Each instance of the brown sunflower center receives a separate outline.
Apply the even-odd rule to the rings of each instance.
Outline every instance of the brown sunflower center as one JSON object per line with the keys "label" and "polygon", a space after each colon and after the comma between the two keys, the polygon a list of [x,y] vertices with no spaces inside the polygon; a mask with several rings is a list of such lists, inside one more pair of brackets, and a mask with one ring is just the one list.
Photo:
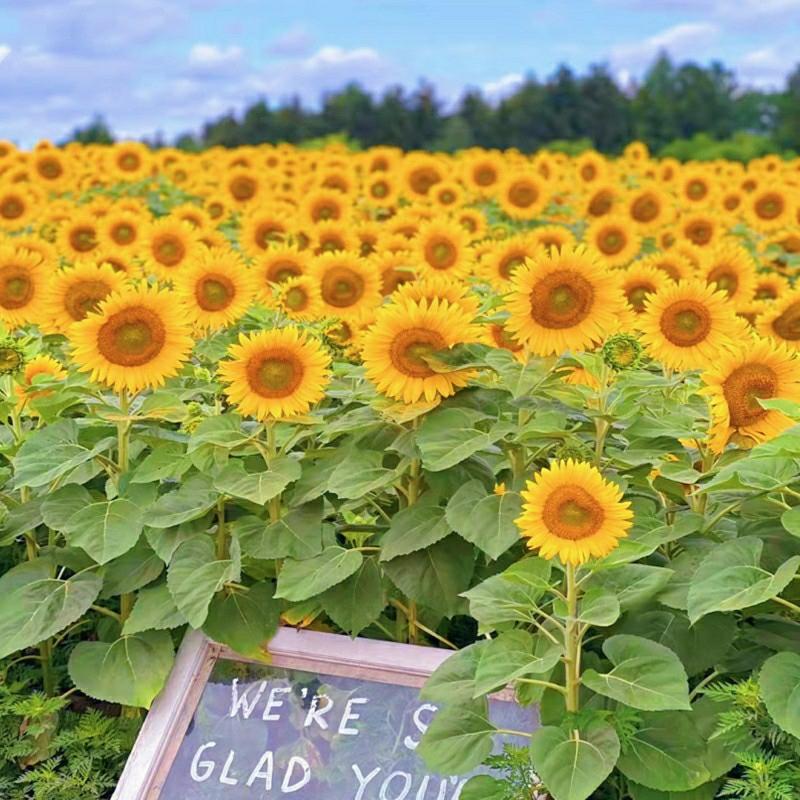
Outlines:
{"label": "brown sunflower center", "polygon": [[626,237],[625,232],[617,228],[609,228],[601,232],[597,240],[598,249],[605,255],[616,255],[620,253],[626,245]]}
{"label": "brown sunflower center", "polygon": [[457,260],[458,254],[457,250],[453,243],[444,237],[434,237],[425,245],[425,258],[428,264],[435,269],[440,270],[445,270],[453,267]]}
{"label": "brown sunflower center", "polygon": [[696,201],[701,200],[708,194],[708,186],[704,181],[697,179],[689,181],[686,187],[686,193],[689,198]]}
{"label": "brown sunflower center", "polygon": [[741,203],[741,197],[737,194],[729,194],[723,199],[723,204],[726,210],[732,211],[739,207]]}
{"label": "brown sunflower center", "polygon": [[419,167],[411,172],[409,179],[409,184],[415,193],[422,194],[426,194],[435,183],[439,182],[441,178],[436,170],[431,167]]}
{"label": "brown sunflower center", "polygon": [[249,384],[252,390],[261,396],[270,399],[287,397],[294,393],[301,384],[304,373],[303,367],[293,352],[280,348],[276,348],[259,356],[252,358],[247,365],[246,370]]}
{"label": "brown sunflower center", "polygon": [[536,186],[529,182],[525,181],[517,181],[510,186],[508,193],[508,198],[511,204],[519,208],[528,208],[536,202],[539,194]]}
{"label": "brown sunflower center", "polygon": [[581,167],[580,173],[583,180],[588,181],[593,181],[597,174],[597,168],[592,164],[586,164]]}
{"label": "brown sunflower center", "polygon": [[231,195],[238,201],[246,201],[251,199],[255,196],[257,189],[257,184],[252,178],[245,176],[238,176],[232,180],[229,186]]}
{"label": "brown sunflower center", "polygon": [[742,427],[753,424],[767,415],[768,411],[759,404],[758,400],[774,397],[778,389],[778,381],[776,373],[769,367],[763,364],[752,363],[742,365],[733,371],[724,381],[723,389],[730,415],[730,424],[734,427]]}
{"label": "brown sunflower center", "polygon": [[148,363],[158,356],[164,346],[166,339],[166,330],[162,319],[151,309],[139,306],[127,308],[114,313],[101,327],[98,333],[98,349],[105,358],[112,363],[125,367],[137,367]]}
{"label": "brown sunflower center", "polygon": [[773,330],[783,339],[792,341],[800,339],[800,300],[789,305],[772,323]]}
{"label": "brown sunflower center", "polygon": [[554,272],[539,280],[533,288],[529,296],[532,319],[543,327],[554,329],[563,329],[575,326],[588,317],[594,301],[594,289],[587,279],[578,272],[564,269]]}
{"label": "brown sunflower center", "polygon": [[225,209],[223,204],[219,202],[210,202],[207,208],[209,215],[212,219],[216,219],[220,218],[223,214]]}
{"label": "brown sunflower center", "polygon": [[731,268],[726,265],[719,265],[710,271],[707,278],[708,283],[715,284],[719,290],[727,292],[729,296],[733,296],[737,291],[739,284],[739,277]]}
{"label": "brown sunflower center", "polygon": [[693,222],[686,226],[685,231],[686,236],[696,245],[705,245],[711,240],[713,232],[713,228],[710,222],[703,220],[699,220]]}
{"label": "brown sunflower center", "polygon": [[6,196],[0,204],[0,215],[5,219],[13,220],[19,218],[24,213],[25,209],[24,203],[18,198],[14,196]]}
{"label": "brown sunflower center", "polygon": [[632,205],[631,210],[631,216],[637,221],[643,223],[648,223],[657,218],[660,210],[659,202],[651,195],[647,194],[636,199]]}
{"label": "brown sunflower center", "polygon": [[335,220],[339,218],[341,214],[340,208],[334,204],[326,200],[315,204],[311,212],[312,218],[315,222],[334,219]]}
{"label": "brown sunflower center", "polygon": [[364,295],[365,285],[363,277],[353,270],[345,266],[336,266],[327,270],[322,278],[320,287],[322,296],[327,304],[339,308],[344,308],[354,305]]}
{"label": "brown sunflower center", "polygon": [[503,325],[497,324],[493,324],[490,328],[491,335],[498,347],[514,352],[520,352],[524,347],[507,331]]}
{"label": "brown sunflower center", "polygon": [[23,267],[12,265],[7,265],[0,268],[0,305],[7,309],[18,309],[28,305],[34,294],[35,288],[29,272]]}
{"label": "brown sunflower center", "polygon": [[186,254],[186,249],[183,243],[179,238],[170,234],[166,234],[156,238],[153,244],[153,254],[155,259],[161,264],[168,267],[174,267],[180,263]]}
{"label": "brown sunflower center", "polygon": [[255,244],[262,249],[267,249],[271,243],[282,239],[285,229],[283,225],[274,221],[265,221],[257,226],[254,237]]}
{"label": "brown sunflower center", "polygon": [[287,308],[293,311],[298,312],[302,311],[309,306],[310,298],[308,292],[300,286],[293,286],[284,294],[284,302]]}
{"label": "brown sunflower center", "polygon": [[634,308],[637,313],[643,312],[645,308],[645,303],[647,296],[656,290],[656,287],[651,283],[642,280],[642,282],[628,286],[625,291],[629,304]]}
{"label": "brown sunflower center", "polygon": [[762,300],[777,299],[777,290],[775,286],[771,284],[759,284],[756,289],[755,294],[755,299]]}
{"label": "brown sunflower center", "polygon": [[510,279],[516,269],[524,265],[525,254],[515,253],[514,254],[508,255],[501,259],[499,266],[499,274],[505,279]]}
{"label": "brown sunflower center", "polygon": [[492,185],[497,179],[497,172],[491,165],[479,165],[473,172],[475,183],[480,186],[484,187]]}
{"label": "brown sunflower center", "polygon": [[331,232],[320,237],[317,253],[341,251],[345,249],[345,243],[342,237],[338,233]]}
{"label": "brown sunflower center", "polygon": [[760,219],[769,220],[775,219],[781,215],[785,207],[783,197],[777,193],[767,193],[759,198],[755,204],[755,210],[756,214]]}
{"label": "brown sunflower center", "polygon": [[553,490],[543,505],[542,518],[550,534],[561,539],[576,541],[592,536],[601,528],[605,517],[601,506],[584,488],[577,486],[562,486]]}
{"label": "brown sunflower center", "polygon": [[57,159],[53,158],[45,158],[38,162],[37,169],[40,175],[46,179],[51,180],[57,179],[59,177],[63,174],[63,167]]}
{"label": "brown sunflower center", "polygon": [[110,288],[105,282],[97,280],[84,280],[70,286],[65,293],[63,304],[64,308],[73,320],[79,321],[85,318],[88,313],[95,311],[100,303],[110,293]]}
{"label": "brown sunflower center", "polygon": [[88,252],[95,248],[97,244],[95,229],[89,226],[79,226],[72,229],[69,235],[70,244],[75,251],[80,252]]}
{"label": "brown sunflower center", "polygon": [[439,199],[442,204],[449,205],[455,202],[457,198],[456,194],[450,189],[444,189],[439,195]]}
{"label": "brown sunflower center", "polygon": [[300,266],[294,262],[287,260],[279,260],[269,266],[267,270],[267,278],[269,282],[280,283],[292,277],[298,276],[302,274],[302,270]]}
{"label": "brown sunflower center", "polygon": [[699,302],[692,300],[681,300],[673,303],[661,314],[660,327],[662,334],[673,344],[680,347],[689,347],[697,344],[706,338],[711,328],[711,318],[707,308]]}
{"label": "brown sunflower center", "polygon": [[389,194],[389,186],[385,181],[381,180],[373,183],[370,188],[371,195],[376,198],[381,199],[385,197]]}
{"label": "brown sunflower center", "polygon": [[119,157],[117,163],[120,169],[124,171],[134,171],[138,169],[141,163],[138,155],[131,152],[126,152]]}
{"label": "brown sunflower center", "polygon": [[390,352],[390,358],[394,367],[400,372],[409,377],[420,378],[427,378],[436,374],[427,363],[425,358],[432,356],[435,352],[446,348],[446,342],[439,332],[424,328],[410,328],[399,333],[391,343]]}
{"label": "brown sunflower center", "polygon": [[609,213],[613,206],[613,193],[607,190],[603,190],[596,193],[591,200],[588,206],[589,215],[598,217]]}
{"label": "brown sunflower center", "polygon": [[219,311],[227,307],[234,299],[236,293],[233,281],[228,277],[220,273],[215,272],[203,276],[195,285],[195,298],[199,307],[206,311]]}

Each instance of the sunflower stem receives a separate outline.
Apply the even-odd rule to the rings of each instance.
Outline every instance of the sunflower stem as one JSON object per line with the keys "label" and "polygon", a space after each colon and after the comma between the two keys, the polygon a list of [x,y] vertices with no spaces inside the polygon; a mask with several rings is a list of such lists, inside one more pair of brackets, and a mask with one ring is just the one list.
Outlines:
{"label": "sunflower stem", "polygon": [[[267,438],[267,467],[270,468],[272,462],[277,454],[275,427],[274,421],[269,421],[265,423],[265,427]],[[279,521],[281,516],[281,495],[280,493],[268,501],[268,507],[270,522],[274,523]]]}
{"label": "sunflower stem", "polygon": [[576,578],[576,570],[574,564],[567,564],[565,568],[566,581],[567,613],[565,640],[566,653],[565,664],[566,711],[571,714],[575,714],[579,711],[580,671],[580,652],[581,640],[577,615],[579,588]]}
{"label": "sunflower stem", "polygon": [[217,523],[216,546],[216,556],[217,560],[222,561],[228,558],[228,543],[227,528],[225,520],[225,500],[224,496],[220,496],[217,501]]}

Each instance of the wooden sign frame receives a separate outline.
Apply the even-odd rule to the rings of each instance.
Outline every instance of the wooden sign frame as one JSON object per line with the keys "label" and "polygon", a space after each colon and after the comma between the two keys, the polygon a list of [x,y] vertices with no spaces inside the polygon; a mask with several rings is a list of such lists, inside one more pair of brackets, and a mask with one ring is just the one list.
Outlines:
{"label": "wooden sign frame", "polygon": [[[420,688],[428,678],[454,651],[360,638],[352,639],[344,635],[281,627],[269,644],[270,661],[247,658],[209,639],[201,631],[190,631],[184,638],[168,681],[152,705],[111,800],[159,800],[162,790],[215,663],[220,659],[292,669],[324,675],[347,677],[399,686]],[[507,690],[493,696],[500,700],[514,701],[513,691]]]}

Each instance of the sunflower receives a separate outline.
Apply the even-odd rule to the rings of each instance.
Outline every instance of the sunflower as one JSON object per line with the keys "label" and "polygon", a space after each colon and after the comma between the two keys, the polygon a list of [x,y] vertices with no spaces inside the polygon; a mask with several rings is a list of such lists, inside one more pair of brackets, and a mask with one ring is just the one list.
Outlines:
{"label": "sunflower", "polygon": [[70,161],[60,150],[50,147],[33,154],[31,165],[37,182],[49,191],[62,192],[70,180]]}
{"label": "sunflower", "polygon": [[626,305],[624,296],[619,288],[618,276],[605,269],[597,256],[581,246],[576,248],[566,248],[538,256],[516,271],[512,279],[512,289],[506,300],[506,309],[510,315],[507,326],[512,335],[521,342],[529,345],[532,352],[538,355],[560,354],[570,350],[583,350],[600,341],[615,328]]}
{"label": "sunflower", "polygon": [[187,223],[168,217],[164,217],[151,223],[144,234],[140,254],[144,261],[146,270],[165,280],[172,280],[181,268],[192,262],[199,253],[201,245],[193,228]]}
{"label": "sunflower", "polygon": [[479,298],[471,292],[469,285],[444,275],[432,275],[423,277],[413,282],[404,283],[396,289],[391,298],[394,303],[418,303],[424,300],[430,305],[435,300],[441,302],[446,301],[451,305],[458,306],[473,319],[477,315],[479,306]]}
{"label": "sunflower", "polygon": [[524,265],[527,259],[532,258],[539,250],[541,246],[535,242],[530,234],[519,234],[490,245],[477,264],[477,273],[500,291],[507,290],[515,271]]}
{"label": "sunflower", "polygon": [[760,335],[781,342],[796,351],[800,351],[800,290],[796,289],[786,292],[773,303],[757,320],[757,329]]}
{"label": "sunflower", "polygon": [[46,296],[46,290],[49,279],[49,272],[40,255],[28,250],[6,245],[0,245],[0,321],[11,327],[18,327],[31,323],[38,323],[41,319]]}
{"label": "sunflower", "polygon": [[777,273],[759,273],[756,277],[753,289],[753,299],[758,300],[775,300],[789,290],[790,286],[789,280],[784,276]]}
{"label": "sunflower", "polygon": [[454,180],[443,181],[435,185],[428,195],[435,205],[443,209],[450,209],[459,208],[462,204],[464,200],[464,190],[462,186]]}
{"label": "sunflower", "polygon": [[785,399],[800,403],[800,362],[786,345],[760,339],[728,353],[721,353],[716,361],[701,375],[705,386],[702,392],[708,397],[711,411],[710,446],[714,452],[721,453],[730,439],[749,446],[769,440],[795,424],[793,420],[777,410],[762,408],[759,399]]}
{"label": "sunflower", "polygon": [[731,348],[736,340],[746,335],[746,323],[735,315],[734,308],[724,292],[717,290],[703,281],[694,279],[683,281],[665,288],[649,296],[643,314],[639,315],[637,322],[642,331],[642,338],[651,356],[670,369],[694,369],[711,364],[723,348]]}
{"label": "sunflower", "polygon": [[207,248],[177,275],[175,282],[176,295],[185,309],[188,320],[201,329],[217,329],[225,327],[241,318],[250,306],[255,292],[256,279],[254,273],[248,269],[240,256],[229,248]]}
{"label": "sunflower", "polygon": [[524,220],[531,220],[538,216],[547,203],[548,199],[548,191],[544,181],[532,171],[526,172],[514,170],[501,181],[497,189],[497,198],[500,206],[507,216],[513,219]]}
{"label": "sunflower", "polygon": [[755,191],[745,202],[744,214],[751,227],[762,232],[771,232],[787,226],[793,221],[796,203],[793,198],[783,189],[777,185]]}
{"label": "sunflower", "polygon": [[262,178],[255,170],[244,168],[234,168],[229,171],[223,182],[223,187],[230,202],[237,206],[244,206],[257,200],[264,189],[264,182]]}
{"label": "sunflower", "polygon": [[620,216],[604,216],[590,224],[584,235],[584,242],[598,252],[602,257],[605,264],[612,267],[626,265],[637,255],[641,247],[641,237],[630,220]]}
{"label": "sunflower", "polygon": [[245,253],[253,257],[258,257],[277,243],[284,242],[293,228],[292,222],[285,208],[278,206],[260,206],[245,214],[242,219],[239,236],[240,244]]}
{"label": "sunflower", "polygon": [[291,277],[280,284],[278,289],[277,302],[280,309],[291,319],[309,321],[317,319],[323,316],[324,310],[317,283],[309,276]]}
{"label": "sunflower", "polygon": [[706,282],[727,293],[730,300],[737,304],[748,302],[753,298],[756,280],[756,266],[748,251],[739,245],[730,243],[716,246],[706,254],[701,262],[698,277],[702,277]]}
{"label": "sunflower", "polygon": [[584,216],[593,219],[607,215],[615,211],[618,203],[621,192],[619,186],[615,183],[604,183],[597,185],[592,185],[583,202],[583,212]]}
{"label": "sunflower", "polygon": [[609,165],[606,159],[596,151],[588,150],[579,155],[575,160],[574,164],[578,180],[583,184],[594,185],[605,178],[609,172]]}
{"label": "sunflower", "polygon": [[470,369],[436,372],[427,359],[433,358],[437,352],[448,349],[457,344],[480,340],[480,330],[471,323],[471,316],[459,307],[441,300],[421,301],[417,303],[393,303],[378,309],[375,323],[364,335],[362,355],[366,375],[381,393],[408,404],[424,399],[428,402],[453,395],[457,389],[466,385],[473,373]]}
{"label": "sunflower", "polygon": [[767,311],[770,305],[768,301],[764,300],[752,300],[748,302],[738,303],[736,306],[736,315],[740,318],[746,321],[750,328],[755,331],[757,327],[757,322],[761,315]]}
{"label": "sunflower", "polygon": [[506,170],[506,164],[501,153],[481,150],[467,156],[464,166],[463,179],[466,186],[479,196],[484,197],[493,195],[503,180]]}
{"label": "sunflower", "polygon": [[678,197],[682,204],[689,206],[704,206],[710,204],[715,196],[716,187],[710,172],[705,168],[691,167],[683,170],[681,175],[676,179],[676,186]]}
{"label": "sunflower", "polygon": [[472,208],[462,208],[455,212],[454,217],[458,224],[467,231],[472,241],[480,238],[484,235],[487,225],[486,218],[480,210]]}
{"label": "sunflower", "polygon": [[112,175],[119,179],[133,181],[140,180],[148,174],[152,167],[152,158],[149,149],[143,144],[136,142],[119,142],[110,149],[108,156],[108,168]]}
{"label": "sunflower", "polygon": [[239,407],[242,413],[262,420],[291,417],[306,414],[313,405],[323,398],[329,378],[330,358],[318,340],[310,337],[294,326],[249,334],[240,334],[238,342],[229,348],[230,359],[221,362],[218,371],[221,380],[228,385],[225,392],[232,403]]}
{"label": "sunflower", "polygon": [[20,382],[13,387],[17,400],[17,407],[20,412],[30,400],[50,395],[51,390],[47,389],[32,391],[33,381],[38,376],[45,375],[54,380],[63,380],[67,377],[67,373],[59,361],[46,354],[41,354],[32,358],[25,366]]}
{"label": "sunflower", "polygon": [[6,186],[0,186],[0,228],[11,230],[16,230],[26,226],[36,214],[37,204],[36,196],[30,191],[17,184]]}
{"label": "sunflower", "polygon": [[631,220],[641,231],[646,232],[652,231],[670,222],[673,215],[673,209],[668,195],[660,189],[654,186],[648,186],[630,192],[626,197],[624,203],[625,212]]}
{"label": "sunflower", "polygon": [[308,229],[310,246],[315,255],[321,255],[327,253],[335,253],[343,251],[355,251],[359,249],[359,242],[348,223],[332,222],[320,223]]}
{"label": "sunflower", "polygon": [[81,371],[90,372],[92,380],[105,384],[118,392],[126,391],[134,393],[146,388],[162,385],[166,378],[176,374],[191,351],[193,343],[188,322],[176,306],[174,293],[152,287],[136,287],[117,292],[106,298],[97,311],[71,327],[69,334],[73,347],[73,358]]}
{"label": "sunflower", "polygon": [[451,276],[464,276],[469,272],[471,265],[471,255],[468,245],[470,239],[461,226],[456,223],[447,221],[436,221],[427,223],[421,227],[418,235],[413,242],[414,253],[423,271],[429,274],[447,274]]}
{"label": "sunflower", "polygon": [[516,523],[529,548],[537,550],[540,556],[547,559],[558,557],[563,564],[580,565],[591,559],[606,556],[616,548],[620,539],[626,537],[633,521],[633,514],[619,487],[604,478],[599,470],[587,463],[569,459],[556,461],[536,474],[521,493],[524,501],[521,515]]}
{"label": "sunflower", "polygon": [[314,259],[310,272],[317,283],[325,312],[330,316],[345,318],[357,316],[366,309],[377,307],[382,299],[380,287],[380,276],[370,261],[361,259],[350,253],[328,253]]}
{"label": "sunflower", "polygon": [[621,287],[629,306],[635,314],[644,313],[646,298],[651,294],[667,287],[671,281],[667,273],[643,261],[639,261],[634,263],[621,274]]}
{"label": "sunflower", "polygon": [[441,162],[435,156],[425,153],[412,153],[403,159],[401,170],[404,192],[410,199],[426,197],[432,186],[444,179]]}
{"label": "sunflower", "polygon": [[373,267],[380,277],[382,295],[387,296],[392,294],[400,285],[412,282],[416,279],[415,257],[407,250],[400,250],[396,252],[381,249],[370,257],[370,261]]}
{"label": "sunflower", "polygon": [[575,235],[567,228],[562,225],[545,225],[534,228],[530,231],[528,235],[531,242],[548,250],[553,248],[558,249],[569,246],[574,246],[576,243]]}
{"label": "sunflower", "polygon": [[347,196],[334,189],[318,189],[308,193],[303,199],[300,206],[300,214],[305,223],[313,225],[323,222],[334,221],[345,219],[349,215],[350,205]]}
{"label": "sunflower", "polygon": [[214,223],[213,219],[207,210],[191,202],[187,202],[173,207],[169,213],[172,217],[188,224],[202,235],[204,231],[209,232],[213,227]]}
{"label": "sunflower", "polygon": [[508,330],[504,323],[496,322],[488,325],[488,330],[489,340],[493,346],[502,349],[507,350],[522,360],[526,360],[527,355],[525,346],[518,341]]}
{"label": "sunflower", "polygon": [[143,219],[140,215],[127,211],[111,212],[99,222],[98,229],[98,237],[101,247],[114,248],[121,250],[131,249],[135,248],[141,236],[143,228]]}
{"label": "sunflower", "polygon": [[378,171],[369,175],[364,185],[364,193],[366,200],[369,205],[376,206],[380,208],[389,208],[397,203],[398,195],[398,187],[396,178],[390,174],[382,171]]}
{"label": "sunflower", "polygon": [[71,259],[82,257],[98,247],[98,220],[90,214],[84,211],[79,211],[71,216],[60,225],[57,235],[56,243],[60,251],[66,258]]}
{"label": "sunflower", "polygon": [[122,290],[126,282],[126,274],[115,271],[111,265],[103,263],[80,262],[73,267],[56,272],[51,279],[46,291],[46,305],[43,309],[42,321],[53,332],[66,332],[72,324],[83,319],[90,313],[96,311],[102,301],[113,292]]}

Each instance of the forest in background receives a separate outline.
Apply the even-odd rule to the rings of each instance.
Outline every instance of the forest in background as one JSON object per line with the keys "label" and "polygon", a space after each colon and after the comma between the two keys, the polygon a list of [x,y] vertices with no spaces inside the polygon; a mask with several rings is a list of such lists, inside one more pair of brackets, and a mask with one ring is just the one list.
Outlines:
{"label": "forest in background", "polygon": [[[791,155],[800,150],[800,64],[788,75],[783,89],[770,91],[740,86],[733,70],[716,61],[707,66],[690,63],[676,64],[664,53],[658,57],[639,82],[621,88],[605,65],[594,65],[583,76],[562,65],[544,82],[531,75],[512,94],[493,104],[477,89],[467,89],[456,104],[449,108],[431,84],[423,82],[413,91],[394,86],[376,98],[354,82],[323,97],[318,108],[305,107],[297,97],[273,105],[264,97],[237,114],[234,110],[204,124],[199,132],[186,133],[169,142],[159,134],[146,141],[154,147],[173,145],[191,152],[215,146],[234,147],[272,142],[310,143],[336,135],[356,149],[388,144],[408,150],[431,150],[451,152],[474,146],[531,152],[546,146],[574,153],[590,147],[614,155],[633,139],[644,141],[654,153],[688,159],[730,158],[744,161],[772,152]],[[114,134],[100,116],[90,124],[73,132],[68,141],[111,143]]]}

